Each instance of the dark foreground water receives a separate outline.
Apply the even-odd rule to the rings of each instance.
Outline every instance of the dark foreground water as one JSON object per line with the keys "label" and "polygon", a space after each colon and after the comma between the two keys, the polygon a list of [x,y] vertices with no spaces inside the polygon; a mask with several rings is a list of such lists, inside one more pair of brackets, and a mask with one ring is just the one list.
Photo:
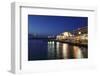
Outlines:
{"label": "dark foreground water", "polygon": [[88,56],[88,48],[87,47],[79,46],[70,45],[66,43],[62,43],[53,41],[41,40],[36,40],[32,39],[34,40],[30,39],[32,40],[28,40],[28,60],[48,60],[52,59],[50,60],[59,59],[72,59],[87,58]]}

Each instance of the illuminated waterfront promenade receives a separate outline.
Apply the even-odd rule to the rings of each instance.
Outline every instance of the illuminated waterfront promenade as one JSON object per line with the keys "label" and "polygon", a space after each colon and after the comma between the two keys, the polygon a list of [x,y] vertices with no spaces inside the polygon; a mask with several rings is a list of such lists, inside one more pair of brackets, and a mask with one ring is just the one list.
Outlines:
{"label": "illuminated waterfront promenade", "polygon": [[55,41],[57,41],[65,43],[73,44],[78,45],[82,45],[87,46],[88,44],[88,40],[87,27],[84,27],[77,29],[72,32],[73,33],[68,32],[64,32],[59,35],[58,34]]}
{"label": "illuminated waterfront promenade", "polygon": [[88,40],[87,27],[83,27],[78,29],[77,29],[73,31],[73,33],[68,32],[64,32],[60,34],[55,37],[55,36],[42,37],[38,37],[36,36],[31,38],[33,39],[37,39],[44,40],[57,42],[66,43],[73,45],[82,46],[88,46]]}
{"label": "illuminated waterfront promenade", "polygon": [[83,41],[79,41],[71,40],[58,40],[54,39],[50,39],[47,41],[52,41],[56,42],[67,43],[72,45],[81,46],[86,46],[87,47],[88,46],[87,42]]}

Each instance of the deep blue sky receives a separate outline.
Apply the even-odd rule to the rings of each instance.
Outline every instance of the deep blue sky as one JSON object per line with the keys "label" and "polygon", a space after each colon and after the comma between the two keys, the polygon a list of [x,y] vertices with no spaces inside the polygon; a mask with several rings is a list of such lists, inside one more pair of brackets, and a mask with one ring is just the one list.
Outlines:
{"label": "deep blue sky", "polygon": [[56,35],[66,31],[69,31],[70,32],[74,30],[88,25],[88,18],[86,17],[77,17],[63,16],[50,16],[36,15],[28,15],[28,28],[29,34],[34,34],[35,33],[39,35]]}

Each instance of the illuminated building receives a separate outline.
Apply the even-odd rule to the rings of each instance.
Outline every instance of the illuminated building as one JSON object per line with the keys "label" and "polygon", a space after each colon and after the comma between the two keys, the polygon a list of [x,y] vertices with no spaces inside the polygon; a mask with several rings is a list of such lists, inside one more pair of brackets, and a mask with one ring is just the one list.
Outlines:
{"label": "illuminated building", "polygon": [[73,35],[69,32],[64,32],[59,35],[57,35],[56,39],[62,40],[63,39],[67,39]]}

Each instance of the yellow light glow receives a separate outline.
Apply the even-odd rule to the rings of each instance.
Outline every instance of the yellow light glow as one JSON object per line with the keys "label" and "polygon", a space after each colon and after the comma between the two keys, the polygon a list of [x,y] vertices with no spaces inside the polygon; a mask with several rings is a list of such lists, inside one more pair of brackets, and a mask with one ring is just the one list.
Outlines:
{"label": "yellow light glow", "polygon": [[64,36],[68,36],[68,32],[64,32]]}
{"label": "yellow light glow", "polygon": [[78,34],[81,34],[81,32],[78,32]]}

